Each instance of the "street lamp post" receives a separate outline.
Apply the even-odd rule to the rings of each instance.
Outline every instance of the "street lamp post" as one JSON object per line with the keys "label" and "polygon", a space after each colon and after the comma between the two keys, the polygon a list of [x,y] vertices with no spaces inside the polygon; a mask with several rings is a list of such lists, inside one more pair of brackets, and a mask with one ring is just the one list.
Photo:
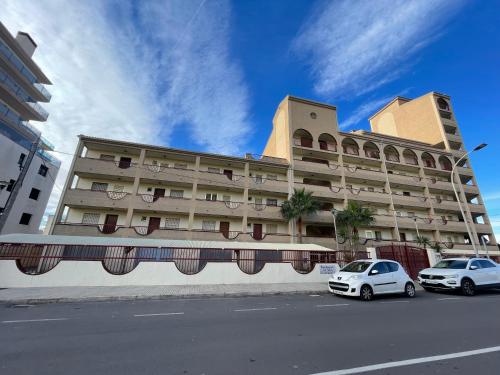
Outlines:
{"label": "street lamp post", "polygon": [[336,220],[336,216],[338,212],[335,208],[330,212],[332,212],[334,225],[335,236],[336,244],[336,250],[339,251],[338,235],[337,231]]}
{"label": "street lamp post", "polygon": [[476,257],[478,257],[478,250],[475,243],[468,221],[461,204],[460,198],[458,194],[457,190],[455,186],[455,170],[459,163],[466,157],[470,154],[483,148],[487,146],[487,144],[483,143],[474,148],[472,151],[466,153],[456,161],[452,168],[451,173],[451,182],[460,211],[464,220],[469,237]]}

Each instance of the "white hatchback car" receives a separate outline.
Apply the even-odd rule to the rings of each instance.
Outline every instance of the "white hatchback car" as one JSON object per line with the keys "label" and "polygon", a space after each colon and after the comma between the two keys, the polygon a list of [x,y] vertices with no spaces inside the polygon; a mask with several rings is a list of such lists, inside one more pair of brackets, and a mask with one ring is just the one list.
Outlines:
{"label": "white hatchback car", "polygon": [[464,295],[469,296],[474,295],[477,289],[500,287],[500,266],[491,260],[482,258],[449,258],[439,262],[431,268],[425,269],[419,272],[418,281],[423,288],[428,291],[439,290],[461,290]]}
{"label": "white hatchback car", "polygon": [[399,263],[391,260],[359,260],[348,264],[337,273],[333,274],[329,280],[328,285],[329,291],[334,294],[346,296],[354,296],[359,297],[363,300],[368,301],[372,299],[374,295],[403,293],[410,297],[415,297],[415,285],[403,268]]}

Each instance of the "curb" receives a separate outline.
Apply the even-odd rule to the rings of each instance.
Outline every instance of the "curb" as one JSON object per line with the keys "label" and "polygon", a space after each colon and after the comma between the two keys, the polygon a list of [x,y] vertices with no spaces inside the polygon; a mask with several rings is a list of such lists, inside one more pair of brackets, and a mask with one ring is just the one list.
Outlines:
{"label": "curb", "polygon": [[330,293],[323,289],[321,290],[293,291],[280,291],[258,292],[232,292],[216,293],[184,294],[173,294],[153,295],[147,296],[143,295],[117,296],[99,296],[77,297],[34,298],[30,298],[10,299],[0,300],[0,305],[36,305],[58,303],[98,302],[131,301],[156,300],[181,299],[216,298],[252,297],[275,295],[293,295],[314,294],[325,295]]}

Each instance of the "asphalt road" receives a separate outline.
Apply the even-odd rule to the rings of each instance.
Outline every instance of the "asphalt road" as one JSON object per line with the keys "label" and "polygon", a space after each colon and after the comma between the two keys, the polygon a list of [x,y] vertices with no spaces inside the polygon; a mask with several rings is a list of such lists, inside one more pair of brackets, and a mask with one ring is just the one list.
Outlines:
{"label": "asphalt road", "polygon": [[[477,374],[500,374],[500,292],[485,293],[472,298],[457,295],[420,292],[414,300],[400,297],[378,299],[369,303],[327,295],[316,296],[300,295],[232,298],[216,298],[36,305],[32,307],[0,306],[0,374],[142,374],[271,374],[360,373],[361,369],[338,372],[333,371],[376,365],[368,374]],[[430,357],[439,355],[452,355],[434,362]],[[416,363],[406,364],[394,363],[416,358]],[[472,350],[483,350],[479,352],[467,353]]]}

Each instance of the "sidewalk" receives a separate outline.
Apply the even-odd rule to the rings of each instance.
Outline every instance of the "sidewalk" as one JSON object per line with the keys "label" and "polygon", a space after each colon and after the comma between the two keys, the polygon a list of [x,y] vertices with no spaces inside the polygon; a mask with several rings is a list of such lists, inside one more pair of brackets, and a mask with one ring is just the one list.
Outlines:
{"label": "sidewalk", "polygon": [[93,301],[105,301],[151,299],[162,299],[179,297],[184,298],[190,298],[218,296],[257,296],[277,294],[316,294],[328,292],[326,283],[288,283],[286,284],[251,284],[212,285],[144,286],[91,287],[62,287],[20,288],[0,289],[0,304],[26,304]]}

